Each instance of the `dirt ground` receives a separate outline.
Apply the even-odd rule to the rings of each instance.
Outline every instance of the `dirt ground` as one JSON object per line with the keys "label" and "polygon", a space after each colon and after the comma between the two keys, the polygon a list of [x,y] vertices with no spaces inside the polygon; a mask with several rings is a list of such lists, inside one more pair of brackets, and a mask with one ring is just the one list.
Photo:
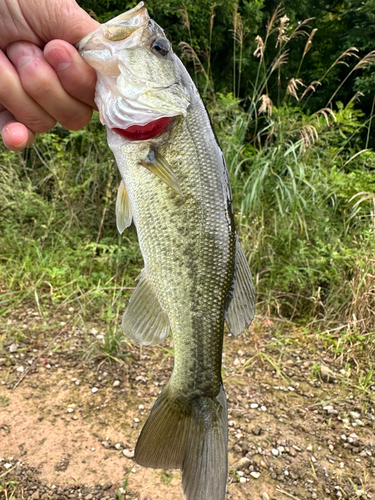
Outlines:
{"label": "dirt ground", "polygon": [[[180,471],[151,470],[136,465],[132,457],[138,435],[160,390],[169,378],[173,363],[170,349],[142,348],[123,342],[121,359],[98,355],[100,344],[104,342],[102,327],[98,322],[84,323],[73,320],[77,312],[71,308],[65,311],[52,306],[42,319],[35,309],[14,310],[1,320],[0,349],[0,498],[42,500],[93,499],[183,500]],[[355,376],[355,362],[351,364],[346,353],[339,355],[317,336],[271,319],[259,318],[246,335],[234,340],[226,334],[223,376],[228,399],[229,441],[229,473],[226,499],[234,500],[375,499],[375,386]]]}

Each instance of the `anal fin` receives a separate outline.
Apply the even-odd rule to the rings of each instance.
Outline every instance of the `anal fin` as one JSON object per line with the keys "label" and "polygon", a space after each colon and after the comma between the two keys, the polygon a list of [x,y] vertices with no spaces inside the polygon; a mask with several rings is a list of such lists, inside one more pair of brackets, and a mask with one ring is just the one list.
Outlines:
{"label": "anal fin", "polygon": [[236,248],[235,268],[234,277],[234,286],[233,295],[226,314],[226,323],[231,334],[236,337],[242,333],[245,329],[249,327],[254,317],[255,311],[255,293],[252,281],[251,272],[245,255],[238,240],[237,239]]}
{"label": "anal fin", "polygon": [[144,269],[141,273],[140,280],[130,299],[122,320],[122,328],[125,334],[132,340],[144,345],[155,345],[161,343],[169,334],[170,329],[168,316],[164,313],[157,297],[154,289]]}

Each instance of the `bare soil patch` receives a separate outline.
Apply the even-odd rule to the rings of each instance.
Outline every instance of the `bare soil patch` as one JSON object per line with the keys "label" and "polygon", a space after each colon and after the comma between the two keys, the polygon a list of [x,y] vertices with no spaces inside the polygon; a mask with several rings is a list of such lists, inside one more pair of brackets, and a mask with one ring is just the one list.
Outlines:
{"label": "bare soil patch", "polygon": [[[169,378],[173,363],[171,351],[158,348],[140,348],[124,342],[121,359],[99,356],[93,345],[103,343],[101,325],[94,321],[85,324],[72,322],[41,357],[44,349],[76,311],[60,311],[53,307],[49,319],[43,318],[32,308],[25,312],[14,311],[6,317],[0,334],[0,448],[0,498],[65,500],[69,499],[106,500],[110,498],[148,500],[183,500],[180,472],[144,469],[134,463],[132,453],[139,433],[159,392]],[[237,339],[225,337],[224,378],[229,405],[229,467],[227,498],[235,500],[334,499],[375,498],[375,387],[358,383],[354,371],[350,374],[348,359],[334,353],[316,337],[301,333],[298,327],[287,332],[275,321],[259,318],[248,334]],[[31,364],[39,356],[38,362],[26,373]],[[15,389],[20,377],[25,377]]]}

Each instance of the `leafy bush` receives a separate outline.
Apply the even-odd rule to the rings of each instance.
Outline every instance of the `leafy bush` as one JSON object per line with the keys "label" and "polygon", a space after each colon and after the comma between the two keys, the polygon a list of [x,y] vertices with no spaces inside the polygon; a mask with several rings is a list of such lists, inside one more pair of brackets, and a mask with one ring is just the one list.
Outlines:
{"label": "leafy bush", "polygon": [[[214,96],[209,105],[213,122],[226,157],[232,180],[233,193],[240,223],[242,238],[247,249],[259,296],[270,312],[284,315],[290,318],[323,317],[327,320],[347,321],[365,329],[375,325],[375,304],[374,259],[366,259],[365,272],[362,265],[364,255],[374,255],[374,193],[375,183],[373,175],[375,158],[373,152],[363,147],[363,130],[369,129],[369,122],[364,121],[364,113],[355,109],[353,100],[347,105],[337,102],[312,114],[306,111],[310,93],[316,89],[320,82],[314,82],[307,88],[297,76],[290,79],[284,91],[281,85],[278,94],[279,105],[275,106],[267,90],[276,72],[278,81],[282,81],[290,41],[305,28],[303,23],[289,35],[285,35],[286,21],[280,13],[272,19],[280,38],[278,51],[267,67],[267,40],[258,39],[259,66],[252,95],[242,103],[231,94]],[[350,312],[354,303],[359,303],[366,297],[367,306],[365,318]],[[363,298],[353,286],[362,272],[366,275],[367,288],[363,286]],[[338,63],[349,54],[338,57]],[[274,29],[270,23],[269,34]]]}
{"label": "leafy bush", "polygon": [[20,154],[2,151],[0,174],[0,200],[2,204],[2,216],[0,220],[1,252],[0,279],[6,292],[1,304],[3,312],[21,299],[37,295],[61,303],[85,297],[89,300],[81,300],[84,307],[93,300],[96,305],[107,300],[115,291],[121,295],[121,290],[134,286],[133,280],[140,271],[141,259],[134,229],[122,237],[117,233],[114,214],[114,201],[119,181],[119,175],[111,153],[106,143],[105,129],[100,125],[96,116],[89,126],[78,132],[69,133],[58,126],[52,132],[38,136],[35,146]]}
{"label": "leafy bush", "polygon": [[[314,113],[310,110],[311,96],[321,85],[317,80],[306,87],[299,74],[302,63],[309,55],[314,33],[305,22],[291,26],[281,10],[276,10],[262,37],[256,37],[254,57],[243,41],[250,31],[242,17],[237,17],[233,50],[233,72],[226,77],[232,92],[215,92],[218,69],[214,70],[211,48],[214,44],[210,19],[212,2],[187,2],[185,11],[176,9],[177,2],[148,3],[156,12],[167,5],[164,15],[175,16],[186,36],[183,48],[191,67],[201,70],[198,80],[226,158],[231,178],[235,210],[241,238],[250,262],[259,299],[258,310],[304,321],[315,319],[348,324],[363,330],[375,329],[375,182],[374,178],[375,154],[367,147],[373,121],[355,107],[355,99],[346,104],[336,101],[336,91],[328,100],[328,105]],[[142,265],[134,228],[119,236],[115,227],[114,202],[120,177],[106,142],[105,133],[96,116],[88,128],[71,134],[59,127],[37,138],[36,146],[19,155],[0,150],[0,198],[2,214],[0,222],[2,313],[23,300],[31,298],[39,304],[46,300],[64,304],[77,301],[84,310],[95,310],[111,321],[115,318]],[[301,58],[292,78],[288,58],[295,40],[305,36]],[[340,56],[323,71],[322,83],[330,79],[338,63],[352,59],[356,53],[353,49]],[[243,89],[243,67],[254,69],[248,96],[242,100],[237,97]],[[205,38],[208,43],[207,57],[201,60],[199,50]],[[358,69],[370,67],[372,57],[355,62]],[[228,45],[227,35],[219,22],[214,29],[222,29],[222,43]]]}

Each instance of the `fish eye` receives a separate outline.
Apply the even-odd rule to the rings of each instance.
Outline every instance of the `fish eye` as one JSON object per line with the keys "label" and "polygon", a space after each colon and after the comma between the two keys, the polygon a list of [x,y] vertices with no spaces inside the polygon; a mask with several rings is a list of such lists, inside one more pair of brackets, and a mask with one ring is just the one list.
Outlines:
{"label": "fish eye", "polygon": [[154,53],[164,56],[166,56],[169,52],[171,50],[171,46],[168,40],[163,38],[157,38],[152,42],[151,49]]}

